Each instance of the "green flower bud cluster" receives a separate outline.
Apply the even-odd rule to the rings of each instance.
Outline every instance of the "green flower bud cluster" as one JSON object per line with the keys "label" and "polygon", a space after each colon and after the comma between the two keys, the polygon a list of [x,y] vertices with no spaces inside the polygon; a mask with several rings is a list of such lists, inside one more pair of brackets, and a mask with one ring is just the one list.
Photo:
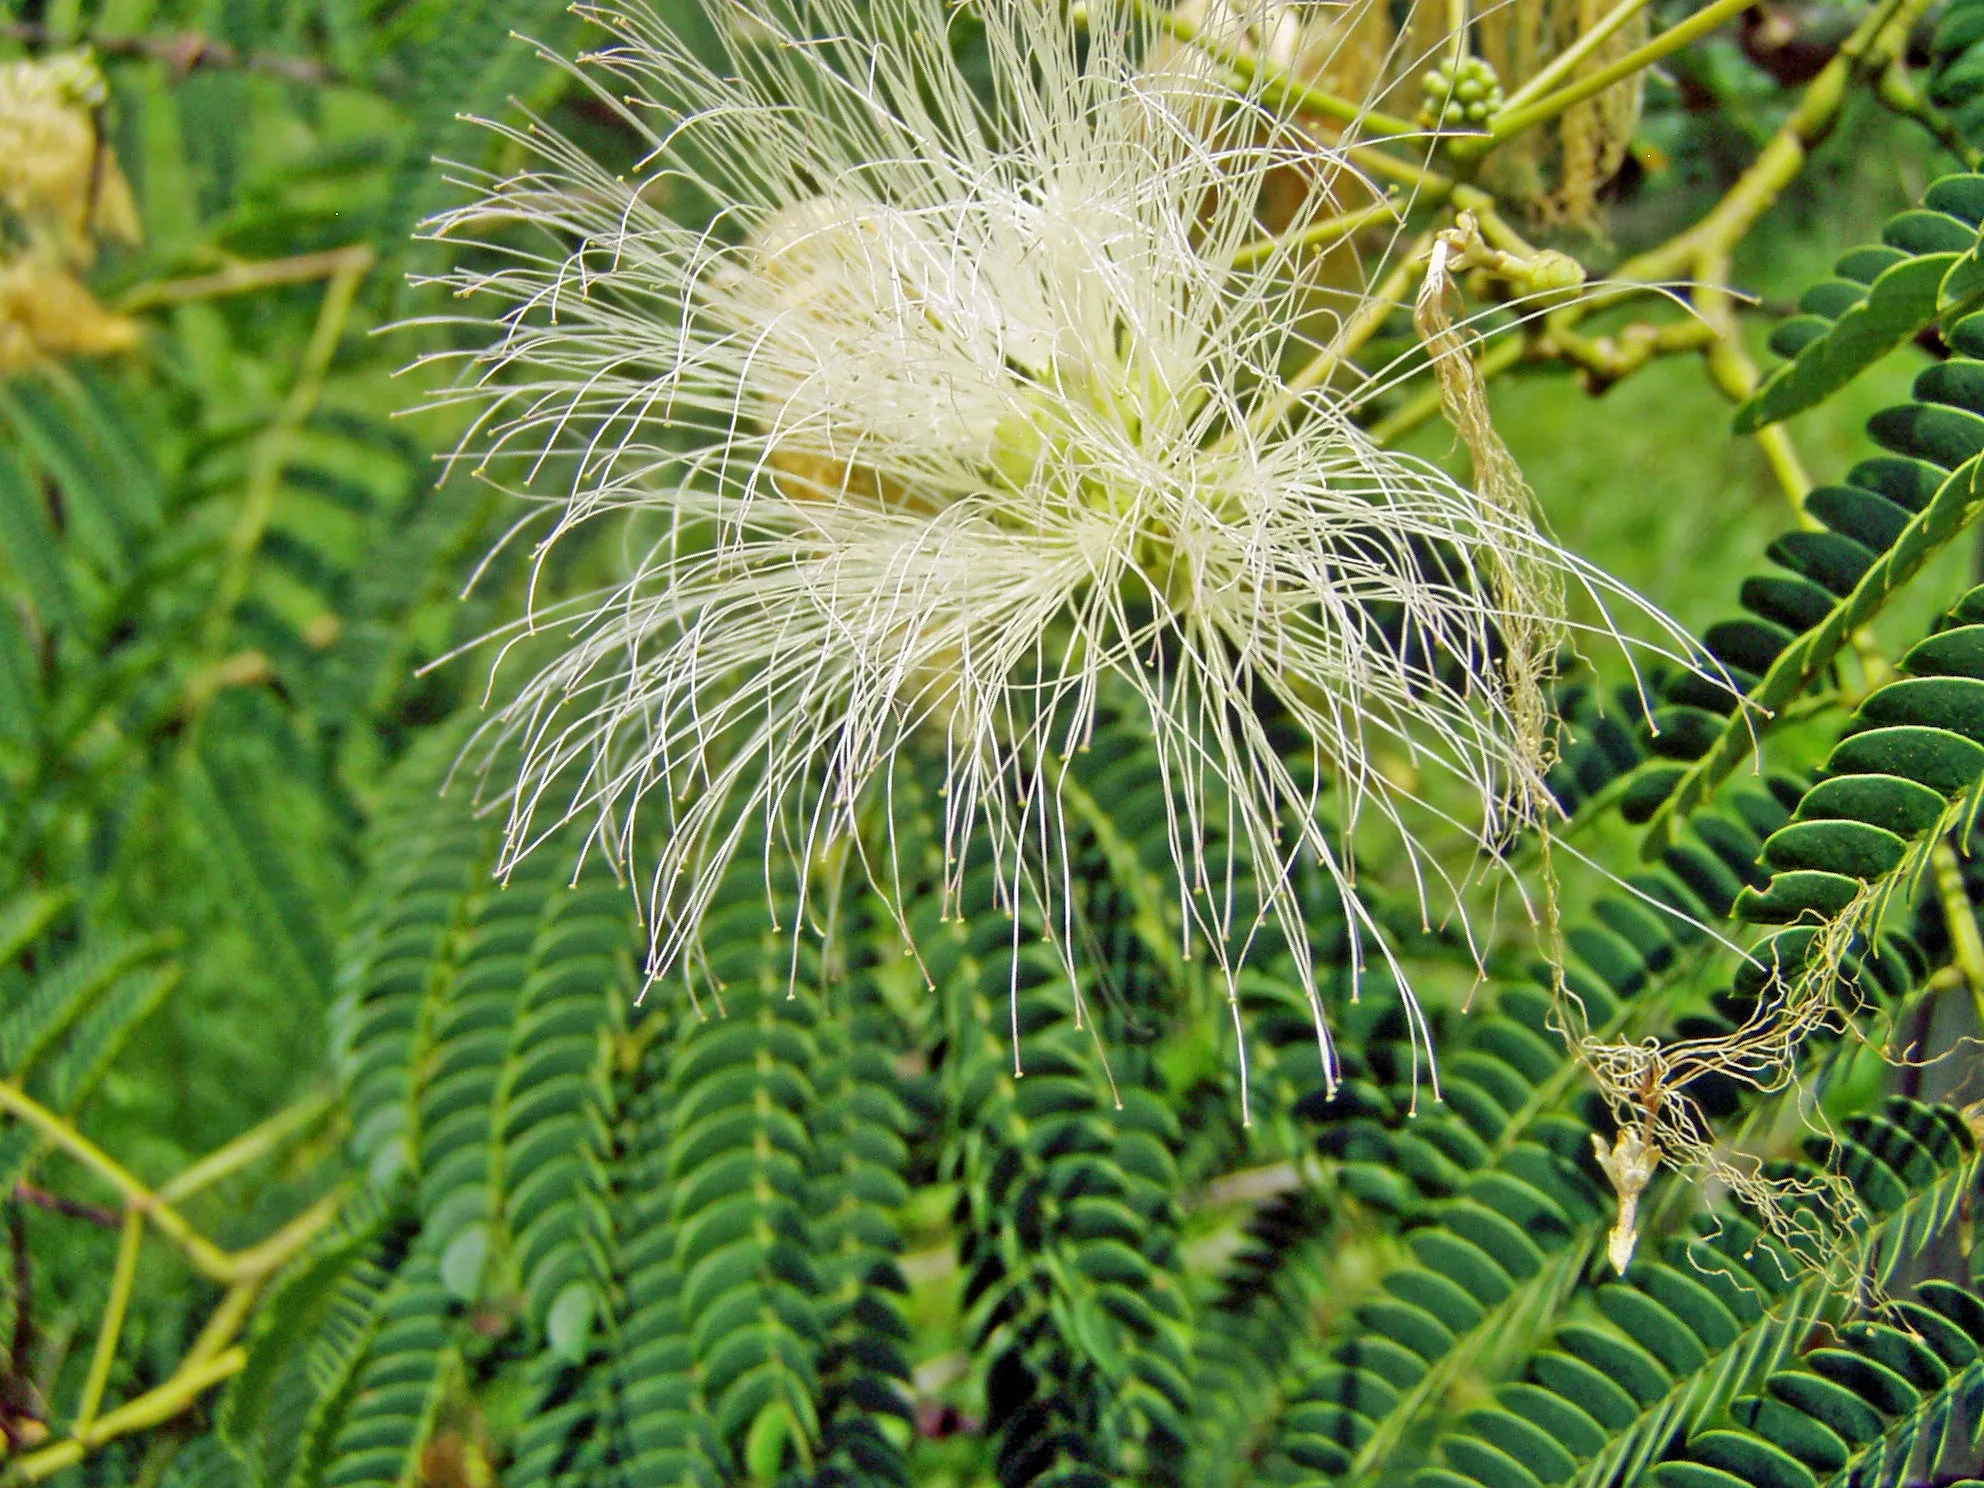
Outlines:
{"label": "green flower bud cluster", "polygon": [[1428,129],[1480,129],[1502,107],[1504,95],[1498,74],[1490,62],[1476,56],[1466,56],[1451,64],[1437,63],[1422,75],[1423,102],[1417,118]]}

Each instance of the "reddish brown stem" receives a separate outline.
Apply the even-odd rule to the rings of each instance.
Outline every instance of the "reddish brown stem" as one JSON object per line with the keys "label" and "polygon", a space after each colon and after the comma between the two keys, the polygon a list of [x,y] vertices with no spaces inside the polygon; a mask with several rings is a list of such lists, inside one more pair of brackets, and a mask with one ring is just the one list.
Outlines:
{"label": "reddish brown stem", "polygon": [[108,1208],[49,1192],[25,1182],[15,1184],[13,1196],[16,1200],[42,1210],[85,1221],[103,1228],[116,1229],[121,1223],[119,1215]]}

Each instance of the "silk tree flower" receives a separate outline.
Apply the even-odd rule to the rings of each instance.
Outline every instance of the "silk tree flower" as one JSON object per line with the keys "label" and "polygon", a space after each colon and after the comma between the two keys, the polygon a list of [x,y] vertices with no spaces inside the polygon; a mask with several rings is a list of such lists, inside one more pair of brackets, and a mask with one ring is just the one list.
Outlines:
{"label": "silk tree flower", "polygon": [[[1112,694],[1142,707],[1168,794],[1181,933],[1232,977],[1264,923],[1309,955],[1295,868],[1318,864],[1370,941],[1391,955],[1353,889],[1352,834],[1374,814],[1400,832],[1424,900],[1457,887],[1415,836],[1441,815],[1395,781],[1398,760],[1455,777],[1482,809],[1467,825],[1483,849],[1545,819],[1549,741],[1537,724],[1569,584],[1606,603],[1624,592],[1551,541],[1531,511],[1481,497],[1433,467],[1376,446],[1309,364],[1360,300],[1331,301],[1306,276],[1300,231],[1342,198],[1373,199],[1349,162],[1194,53],[1154,48],[1125,9],[1093,4],[1085,34],[1058,0],[996,0],[968,12],[983,38],[975,77],[953,55],[958,14],[938,0],[705,0],[719,37],[713,64],[645,8],[586,9],[611,41],[572,70],[647,153],[624,175],[537,121],[498,127],[529,163],[435,223],[436,236],[479,244],[476,264],[447,276],[481,345],[445,397],[475,403],[477,469],[550,513],[537,561],[581,524],[616,519],[634,536],[632,575],[612,591],[531,610],[516,632],[557,632],[563,647],[492,725],[524,761],[508,800],[510,862],[574,815],[643,888],[655,977],[693,961],[699,922],[739,850],[787,861],[810,904],[849,854],[892,903],[914,868],[893,862],[895,775],[910,755],[943,761],[944,896],[954,906],[970,864],[991,862],[1010,908],[1034,915],[1072,973],[1079,958],[1063,811],[1071,764]],[[1272,173],[1314,183],[1295,223],[1263,247],[1254,207]],[[1264,891],[1258,917],[1236,915],[1228,886],[1239,855]],[[1310,966],[1303,960],[1327,1068],[1335,1069]]]}

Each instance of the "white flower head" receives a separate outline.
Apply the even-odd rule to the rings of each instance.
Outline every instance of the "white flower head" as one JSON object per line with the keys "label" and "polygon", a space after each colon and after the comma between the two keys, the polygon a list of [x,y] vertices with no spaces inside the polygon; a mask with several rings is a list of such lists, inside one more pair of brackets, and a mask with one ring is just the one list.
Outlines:
{"label": "white flower head", "polygon": [[[657,976],[693,954],[698,925],[741,843],[788,855],[803,887],[835,848],[855,847],[881,892],[892,891],[890,782],[907,751],[945,763],[946,896],[989,858],[1015,909],[1030,906],[1072,968],[1064,791],[1105,694],[1141,701],[1168,793],[1182,930],[1232,976],[1261,922],[1308,955],[1293,868],[1309,858],[1382,947],[1352,888],[1348,836],[1372,812],[1398,823],[1423,884],[1445,876],[1413,843],[1406,794],[1374,762],[1381,750],[1460,777],[1483,803],[1473,829],[1484,847],[1545,812],[1535,666],[1504,666],[1509,634],[1554,646],[1567,581],[1599,597],[1619,591],[1552,543],[1532,518],[1369,440],[1338,395],[1297,375],[1345,316],[1302,272],[1300,230],[1348,192],[1373,199],[1351,164],[1194,53],[1157,49],[1125,9],[1099,2],[1083,32],[1059,0],[989,0],[976,10],[990,84],[959,65],[942,0],[705,0],[722,40],[713,64],[644,8],[586,10],[614,39],[577,72],[650,154],[625,178],[538,123],[505,131],[532,161],[436,226],[502,256],[449,277],[474,314],[501,303],[500,331],[450,397],[478,400],[481,470],[520,489],[558,472],[550,545],[584,521],[658,517],[632,577],[612,592],[529,617],[569,643],[499,716],[525,761],[509,801],[511,859],[542,839],[542,818],[582,815],[623,865],[644,819],[659,854],[640,864]],[[1314,183],[1282,244],[1261,252],[1255,208],[1271,172]],[[1237,854],[1250,861],[1263,895],[1258,922],[1237,924],[1225,884]],[[669,206],[689,199],[713,209],[686,223]]]}

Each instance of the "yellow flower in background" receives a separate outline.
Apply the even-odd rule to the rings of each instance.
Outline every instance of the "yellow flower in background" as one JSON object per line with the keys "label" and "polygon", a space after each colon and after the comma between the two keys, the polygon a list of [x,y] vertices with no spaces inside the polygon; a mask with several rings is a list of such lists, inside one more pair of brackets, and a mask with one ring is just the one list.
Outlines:
{"label": "yellow flower in background", "polygon": [[0,375],[47,358],[124,352],[138,344],[138,324],[103,308],[75,272],[93,261],[100,241],[137,244],[142,234],[132,193],[114,155],[100,137],[96,115],[109,96],[103,74],[86,52],[0,64],[0,255]]}
{"label": "yellow flower in background", "polygon": [[135,203],[120,166],[99,136],[95,113],[108,101],[108,87],[99,68],[87,52],[73,52],[37,61],[20,60],[0,66],[0,202],[36,245],[47,245],[71,261],[87,263],[93,257],[98,238],[134,244],[142,238]]}
{"label": "yellow flower in background", "polygon": [[0,266],[0,372],[30,365],[43,358],[110,355],[133,351],[139,342],[138,322],[106,310],[72,272],[30,255]]}

